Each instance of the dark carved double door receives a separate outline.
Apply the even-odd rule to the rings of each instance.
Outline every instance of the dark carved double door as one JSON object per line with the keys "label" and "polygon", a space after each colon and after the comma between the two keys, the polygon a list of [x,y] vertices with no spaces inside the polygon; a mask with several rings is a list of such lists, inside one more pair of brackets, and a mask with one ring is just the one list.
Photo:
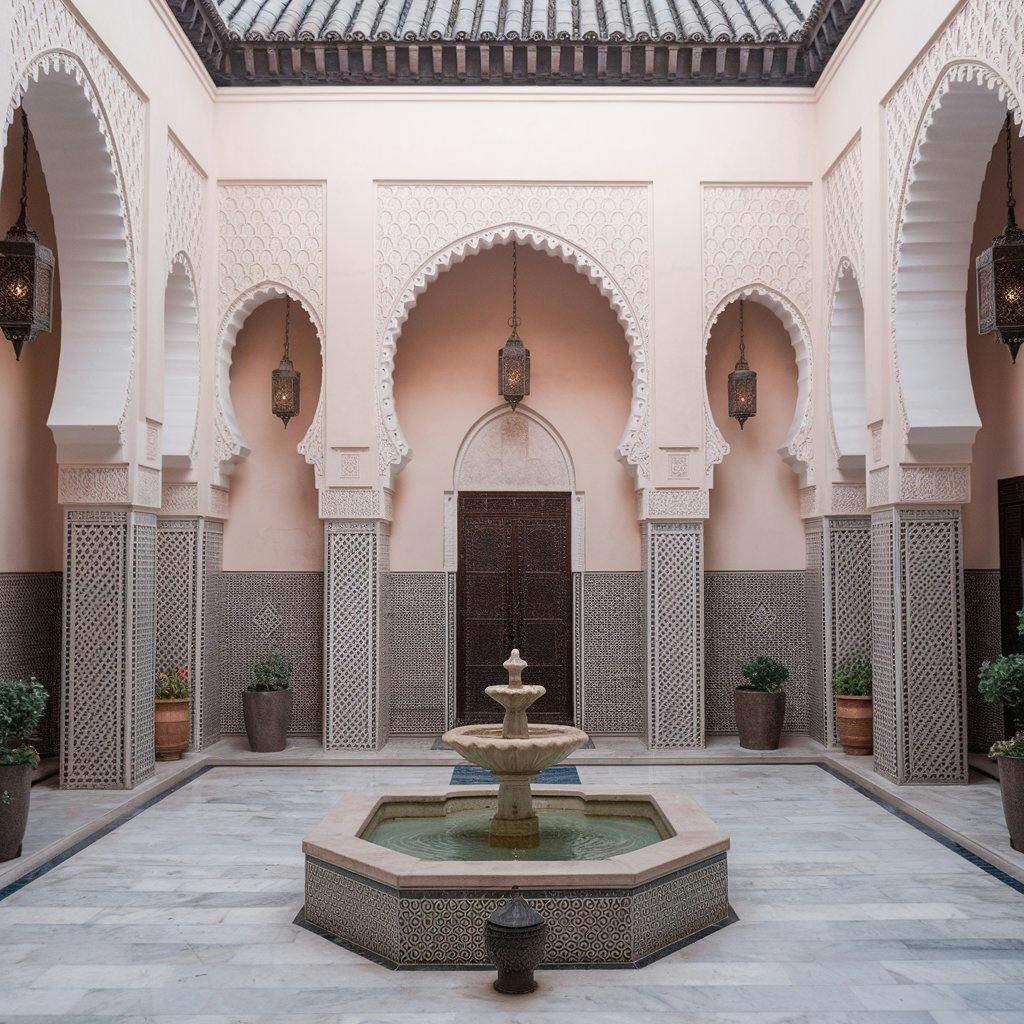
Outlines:
{"label": "dark carved double door", "polygon": [[529,711],[530,721],[571,725],[573,717],[570,522],[570,495],[566,493],[527,492],[460,492],[458,498],[457,654],[457,718],[464,724],[497,721],[501,708],[485,694],[485,687],[506,680],[502,664],[516,646],[529,665],[523,681],[544,686],[547,692]]}

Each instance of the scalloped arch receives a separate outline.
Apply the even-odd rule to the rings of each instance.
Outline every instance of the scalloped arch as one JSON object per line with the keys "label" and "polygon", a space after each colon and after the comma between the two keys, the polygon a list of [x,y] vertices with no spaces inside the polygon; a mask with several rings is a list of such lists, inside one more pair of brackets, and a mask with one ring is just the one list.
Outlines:
{"label": "scalloped arch", "polygon": [[[92,74],[80,56],[64,49],[51,49],[34,55],[17,74],[5,116],[5,133],[23,103],[47,181],[57,240],[62,316],[60,360],[48,424],[58,444],[67,443],[116,447],[124,442],[125,424],[134,381],[136,344],[136,276],[133,228],[117,144]],[[102,284],[102,303],[97,303],[97,283]],[[74,153],[68,153],[69,139],[74,139]]]}
{"label": "scalloped arch", "polygon": [[864,310],[858,277],[852,260],[844,256],[839,261],[832,284],[828,314],[828,337],[826,373],[830,433],[839,469],[865,469],[867,426],[865,340]]}
{"label": "scalloped arch", "polygon": [[[276,281],[265,281],[244,292],[233,301],[222,318],[218,332],[217,363],[215,374],[216,438],[216,453],[218,465],[225,471],[245,458],[250,452],[236,418],[230,394],[230,370],[233,350],[240,330],[251,313],[262,304],[275,298],[288,297],[299,303],[310,319],[320,344],[321,361],[325,352],[325,334],[322,322],[313,304],[295,289]],[[322,374],[317,406],[309,428],[296,449],[316,471],[318,483],[323,474],[323,422],[325,374]]]}
{"label": "scalloped arch", "polygon": [[907,445],[970,445],[981,424],[974,397],[967,359],[965,307],[972,237],[964,225],[973,225],[978,199],[992,147],[1009,108],[1018,127],[1021,123],[1021,101],[1003,77],[988,65],[975,59],[958,59],[946,63],[936,77],[917,122],[913,145],[901,178],[896,222],[893,228],[891,285],[892,303],[891,330],[895,380]]}
{"label": "scalloped arch", "polygon": [[617,449],[618,458],[632,470],[642,484],[650,476],[650,456],[647,437],[650,366],[646,340],[637,317],[621,288],[607,269],[582,249],[561,236],[527,224],[510,222],[462,237],[437,251],[417,268],[403,288],[387,322],[378,349],[377,383],[378,439],[388,457],[380,460],[388,476],[383,482],[387,487],[412,456],[400,424],[394,398],[394,360],[402,328],[418,298],[437,277],[474,254],[514,240],[560,259],[588,278],[608,300],[624,332],[629,350],[632,372],[630,413]]}
{"label": "scalloped arch", "polygon": [[[781,293],[767,286],[753,284],[736,289],[720,300],[707,321],[704,336],[704,360],[706,364],[708,346],[712,329],[725,309],[740,298],[751,299],[772,311],[781,321],[789,336],[794,350],[798,375],[798,393],[793,419],[782,445],[778,450],[781,458],[800,476],[812,468],[813,456],[811,421],[811,398],[813,383],[813,360],[809,332],[805,322],[794,303]],[[708,397],[705,373],[704,390],[705,437],[705,469],[710,478],[713,466],[723,461],[731,449],[714,420]]]}
{"label": "scalloped arch", "polygon": [[164,293],[164,415],[162,435],[162,459],[165,466],[190,465],[196,448],[201,377],[199,315],[194,268],[185,251],[178,251],[171,259]]}

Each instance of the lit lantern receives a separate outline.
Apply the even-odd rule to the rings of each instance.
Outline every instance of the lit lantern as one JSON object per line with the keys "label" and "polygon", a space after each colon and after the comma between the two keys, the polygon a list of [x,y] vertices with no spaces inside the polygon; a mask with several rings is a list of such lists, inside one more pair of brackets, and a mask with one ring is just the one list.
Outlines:
{"label": "lit lantern", "polygon": [[272,373],[272,413],[280,418],[286,428],[290,419],[298,414],[300,406],[300,373],[295,370],[290,358],[290,314],[291,298],[286,296],[286,306],[284,348],[283,356],[279,365]]}
{"label": "lit lantern", "polygon": [[23,345],[41,331],[46,333],[51,329],[54,259],[52,251],[40,243],[28,220],[27,195],[28,126],[25,114],[22,109],[22,177],[19,219],[0,244],[0,328],[11,343],[19,360]]}
{"label": "lit lantern", "polygon": [[745,358],[743,300],[739,299],[739,316],[740,346],[739,359],[734,369],[728,376],[728,394],[729,416],[738,420],[742,430],[747,419],[756,415],[757,407],[757,374],[749,368]]}
{"label": "lit lantern", "polygon": [[1016,361],[1018,349],[1024,341],[1024,231],[1016,224],[1011,141],[1012,118],[1008,112],[1005,125],[1007,168],[1007,223],[1002,235],[995,238],[989,248],[978,256],[976,262],[979,335],[995,331],[1003,343],[1009,347],[1012,360]]}
{"label": "lit lantern", "polygon": [[512,305],[512,314],[507,321],[513,332],[498,353],[498,375],[499,393],[514,410],[520,401],[530,393],[530,353],[518,336],[517,329],[521,322],[517,314],[517,245],[513,240]]}

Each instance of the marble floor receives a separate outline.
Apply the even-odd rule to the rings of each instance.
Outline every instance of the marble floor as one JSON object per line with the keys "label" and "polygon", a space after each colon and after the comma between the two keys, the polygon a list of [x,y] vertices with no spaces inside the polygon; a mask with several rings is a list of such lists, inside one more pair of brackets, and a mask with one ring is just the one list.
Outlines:
{"label": "marble floor", "polygon": [[484,972],[390,972],[291,924],[302,901],[301,835],[346,791],[448,783],[450,767],[212,767],[0,902],[0,1022],[259,1024],[443,1024],[653,1021],[668,1024],[1005,1024],[1024,1021],[1024,896],[815,764],[578,766],[582,783],[682,787],[700,801],[731,836],[731,898],[738,922],[640,971],[544,971],[533,997],[498,997]]}

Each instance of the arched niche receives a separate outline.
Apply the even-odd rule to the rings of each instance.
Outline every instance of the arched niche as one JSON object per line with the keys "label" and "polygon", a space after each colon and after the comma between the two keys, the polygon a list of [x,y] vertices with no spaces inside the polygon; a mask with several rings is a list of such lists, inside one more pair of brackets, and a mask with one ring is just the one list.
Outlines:
{"label": "arched niche", "polygon": [[834,434],[840,470],[865,469],[867,427],[864,308],[858,283],[851,264],[844,260],[839,267],[834,287],[829,330],[829,393]]}
{"label": "arched niche", "polygon": [[1008,106],[1020,125],[1020,100],[993,71],[975,62],[949,65],[940,75],[921,116],[912,157],[905,172],[894,245],[893,300],[893,329],[897,376],[908,446],[970,446],[980,425],[968,367],[964,313],[973,227],[982,181]]}
{"label": "arched niche", "polygon": [[166,283],[164,305],[164,413],[162,439],[163,466],[187,466],[190,462],[195,443],[199,402],[200,376],[200,350],[198,310],[193,270],[185,253],[179,253],[173,258]]}
{"label": "arched niche", "polygon": [[612,274],[593,257],[567,240],[535,226],[511,223],[496,226],[462,238],[434,253],[423,263],[401,291],[396,305],[386,322],[378,351],[377,384],[380,434],[391,451],[381,454],[382,469],[390,478],[404,467],[412,453],[400,424],[394,397],[394,362],[402,328],[419,297],[438,276],[476,253],[515,241],[558,258],[589,279],[608,300],[624,332],[629,351],[632,372],[630,413],[617,450],[618,458],[639,476],[642,484],[649,475],[650,455],[647,436],[647,410],[650,370],[644,328]]}
{"label": "arched niche", "polygon": [[[267,281],[250,289],[237,298],[230,306],[222,319],[218,337],[217,360],[215,375],[216,417],[216,453],[220,469],[225,472],[248,456],[250,449],[244,438],[233,408],[230,391],[230,372],[232,355],[238,334],[250,314],[259,306],[271,299],[289,297],[307,313],[319,341],[322,365],[325,351],[325,336],[323,326],[313,304],[298,292],[281,283]],[[323,472],[323,411],[325,374],[322,374],[316,410],[308,430],[297,446],[297,451],[314,467],[319,478]]]}
{"label": "arched niche", "polygon": [[[779,456],[801,477],[810,469],[813,457],[811,427],[811,398],[813,375],[813,364],[809,332],[803,318],[795,306],[786,296],[766,286],[756,284],[734,290],[719,302],[709,319],[705,330],[704,347],[705,367],[712,328],[727,308],[740,299],[753,301],[769,309],[781,322],[791,341],[797,368],[797,397],[793,417],[782,444],[778,449]],[[706,460],[709,476],[715,464],[719,463],[728,455],[730,448],[714,420],[705,388],[705,432]]]}
{"label": "arched niche", "polygon": [[130,393],[135,351],[135,274],[130,225],[120,167],[106,114],[89,72],[74,54],[52,51],[34,58],[16,85],[6,121],[9,126],[20,102],[24,107],[47,181],[59,249],[62,320],[61,352],[56,386],[48,422],[57,443],[115,448],[123,441],[123,424]]}

